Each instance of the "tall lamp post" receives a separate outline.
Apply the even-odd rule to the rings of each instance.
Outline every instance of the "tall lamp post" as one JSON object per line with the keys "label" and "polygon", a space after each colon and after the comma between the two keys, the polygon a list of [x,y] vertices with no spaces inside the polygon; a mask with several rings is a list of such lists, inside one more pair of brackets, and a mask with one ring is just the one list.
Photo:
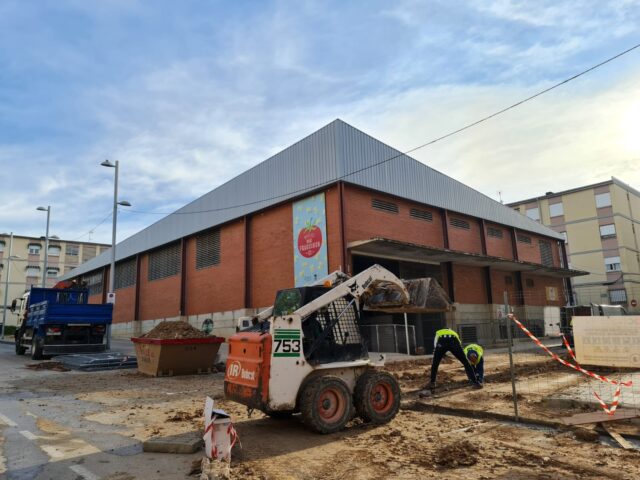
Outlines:
{"label": "tall lamp post", "polygon": [[0,338],[4,338],[4,333],[6,322],[6,316],[8,301],[8,292],[10,280],[11,266],[11,260],[19,259],[21,257],[12,255],[12,249],[13,233],[10,234],[9,251],[9,255],[7,259],[6,275],[5,282],[4,300],[3,304],[4,306],[3,311],[2,324],[0,330]]}
{"label": "tall lamp post", "polygon": [[49,236],[50,214],[51,206],[44,207],[40,206],[36,208],[39,211],[46,211],[47,213],[46,233],[45,238],[45,247],[44,266],[42,280],[42,288],[46,287],[47,272],[48,264],[48,258]]}
{"label": "tall lamp post", "polygon": [[[109,283],[108,298],[111,303],[115,304],[115,296],[114,292],[115,288],[115,269],[116,247],[117,205],[126,206],[132,206],[127,200],[118,201],[118,183],[119,161],[115,160],[115,164],[106,159],[99,165],[106,167],[113,168],[115,169],[114,191],[113,203],[112,226],[112,237],[111,258],[109,278]],[[107,349],[110,349],[111,326],[109,326],[107,330]]]}

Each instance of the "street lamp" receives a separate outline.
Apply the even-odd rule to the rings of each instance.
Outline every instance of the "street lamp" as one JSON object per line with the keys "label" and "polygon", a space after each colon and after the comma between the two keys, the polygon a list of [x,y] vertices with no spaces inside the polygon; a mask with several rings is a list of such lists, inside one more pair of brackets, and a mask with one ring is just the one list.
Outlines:
{"label": "street lamp", "polygon": [[[114,286],[115,284],[115,267],[116,245],[117,206],[119,205],[128,207],[132,205],[127,200],[118,201],[118,183],[119,161],[115,160],[115,164],[108,160],[104,160],[100,165],[105,167],[114,168],[115,170],[114,191],[113,204],[112,227],[112,237],[111,260],[109,278],[109,286],[108,295],[109,301],[115,304]],[[107,332],[107,349],[110,349],[110,339],[111,331],[109,325]]]}
{"label": "street lamp", "polygon": [[44,265],[44,269],[42,279],[42,288],[46,287],[47,272],[48,264],[48,256],[49,236],[50,214],[51,206],[44,207],[40,206],[36,208],[39,211],[46,211],[47,213],[46,233],[45,238],[45,250]]}
{"label": "street lamp", "polygon": [[8,300],[8,295],[9,283],[11,268],[11,260],[21,259],[20,257],[12,254],[12,249],[13,233],[10,234],[9,251],[9,255],[7,259],[7,263],[5,284],[3,316],[2,320],[2,324],[0,328],[0,338],[4,338],[4,333],[6,322],[6,315]]}

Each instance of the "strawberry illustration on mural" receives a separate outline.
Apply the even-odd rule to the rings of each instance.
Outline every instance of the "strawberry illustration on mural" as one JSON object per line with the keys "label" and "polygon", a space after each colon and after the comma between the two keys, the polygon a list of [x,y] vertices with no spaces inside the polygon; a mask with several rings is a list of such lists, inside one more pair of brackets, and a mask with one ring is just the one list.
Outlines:
{"label": "strawberry illustration on mural", "polygon": [[303,257],[308,258],[314,257],[320,250],[322,246],[322,230],[314,223],[313,219],[309,219],[303,228],[299,231],[298,238],[298,250]]}

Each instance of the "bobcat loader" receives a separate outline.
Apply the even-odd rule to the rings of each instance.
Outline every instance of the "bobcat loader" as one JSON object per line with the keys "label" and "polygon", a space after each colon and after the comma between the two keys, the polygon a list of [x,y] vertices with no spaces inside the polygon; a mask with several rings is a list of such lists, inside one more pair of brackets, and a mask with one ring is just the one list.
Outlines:
{"label": "bobcat loader", "polygon": [[388,422],[394,418],[400,407],[400,388],[394,376],[373,366],[359,328],[359,321],[362,310],[401,313],[445,312],[451,308],[448,297],[436,281],[430,278],[401,280],[379,265],[375,265],[352,277],[335,271],[321,284],[278,291],[273,306],[252,319],[252,326],[230,337],[224,387],[226,397],[253,409],[258,409],[275,418],[300,412],[304,423],[319,433],[331,433],[342,429],[355,412],[365,421],[380,424]]}

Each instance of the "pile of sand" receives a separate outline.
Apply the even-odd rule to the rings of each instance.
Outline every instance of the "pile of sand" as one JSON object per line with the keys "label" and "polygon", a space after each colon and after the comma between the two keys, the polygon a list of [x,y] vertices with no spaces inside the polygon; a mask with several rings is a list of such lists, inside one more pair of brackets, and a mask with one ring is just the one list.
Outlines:
{"label": "pile of sand", "polygon": [[479,448],[468,440],[463,440],[450,444],[441,446],[437,451],[435,457],[435,463],[439,466],[445,468],[453,468],[470,466],[476,464],[478,460]]}
{"label": "pile of sand", "polygon": [[160,339],[176,339],[199,338],[203,338],[208,336],[207,334],[195,328],[186,322],[182,321],[163,321],[147,333],[142,336],[143,338]]}

